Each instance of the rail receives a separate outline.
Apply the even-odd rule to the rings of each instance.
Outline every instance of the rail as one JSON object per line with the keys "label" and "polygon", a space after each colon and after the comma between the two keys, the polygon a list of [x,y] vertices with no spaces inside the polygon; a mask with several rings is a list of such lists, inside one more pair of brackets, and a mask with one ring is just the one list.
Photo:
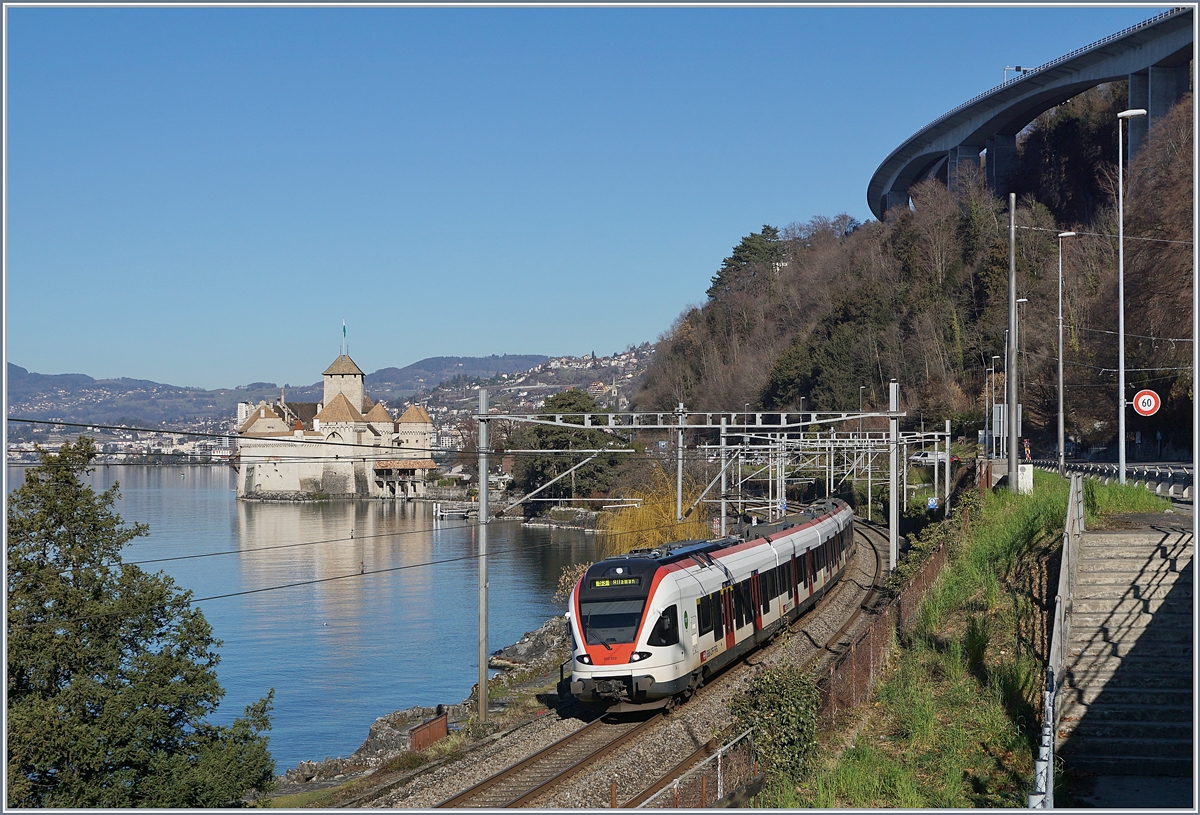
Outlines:
{"label": "rail", "polygon": [[1070,621],[1074,595],[1079,542],[1085,527],[1083,477],[1082,473],[1072,473],[1064,527],[1058,586],[1054,606],[1053,629],[1048,657],[1045,688],[1043,694],[1044,716],[1034,774],[1034,790],[1028,795],[1028,809],[1053,809],[1055,750],[1055,741],[1059,723],[1057,697],[1062,686],[1065,673],[1065,651],[1070,637]]}
{"label": "rail", "polygon": [[642,721],[611,723],[604,717],[595,720],[561,739],[462,792],[438,804],[438,808],[488,807],[493,808],[520,807],[557,785],[581,768],[598,760],[655,725],[660,718],[660,713]]}

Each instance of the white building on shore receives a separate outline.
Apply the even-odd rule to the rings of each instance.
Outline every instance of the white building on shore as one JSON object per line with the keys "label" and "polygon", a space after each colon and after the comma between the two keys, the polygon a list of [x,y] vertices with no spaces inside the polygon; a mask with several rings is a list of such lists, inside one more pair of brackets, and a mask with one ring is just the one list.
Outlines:
{"label": "white building on shore", "polygon": [[238,498],[283,499],[372,497],[408,499],[425,496],[425,475],[436,468],[432,456],[433,424],[426,410],[413,405],[397,420],[365,393],[364,374],[347,354],[341,354],[324,373],[323,401],[315,403],[288,403],[282,390],[278,400],[239,408],[238,450],[237,461],[237,494]]}

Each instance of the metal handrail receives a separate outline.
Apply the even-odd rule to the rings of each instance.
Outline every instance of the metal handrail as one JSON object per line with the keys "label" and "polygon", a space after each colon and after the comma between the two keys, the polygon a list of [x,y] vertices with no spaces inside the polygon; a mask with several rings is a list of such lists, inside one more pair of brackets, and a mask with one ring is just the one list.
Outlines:
{"label": "metal handrail", "polygon": [[[1127,464],[1126,468],[1127,478],[1140,479],[1159,479],[1185,487],[1194,486],[1194,476],[1188,463],[1164,463],[1152,466],[1135,464]],[[1067,471],[1100,476],[1116,476],[1119,471],[1119,464],[1107,462],[1068,462],[1064,465]],[[1031,462],[1036,466],[1049,471],[1057,472],[1057,461],[1050,459],[1035,459]]]}
{"label": "metal handrail", "polygon": [[722,762],[724,755],[740,742],[751,735],[754,728],[750,728],[720,748],[712,755],[697,764],[681,776],[672,784],[665,787],[637,806],[637,808],[644,808],[660,797],[679,788],[681,782],[698,773],[702,773],[710,763],[716,762],[718,771],[717,782],[717,796],[715,800],[719,800],[724,797],[724,776]]}
{"label": "metal handrail", "polygon": [[1072,472],[1065,520],[1058,586],[1054,604],[1053,627],[1049,652],[1044,693],[1044,716],[1038,754],[1035,763],[1034,790],[1028,796],[1028,808],[1052,809],[1056,737],[1061,714],[1057,699],[1065,678],[1066,649],[1069,643],[1071,614],[1075,589],[1079,542],[1085,527],[1085,504],[1082,474]]}

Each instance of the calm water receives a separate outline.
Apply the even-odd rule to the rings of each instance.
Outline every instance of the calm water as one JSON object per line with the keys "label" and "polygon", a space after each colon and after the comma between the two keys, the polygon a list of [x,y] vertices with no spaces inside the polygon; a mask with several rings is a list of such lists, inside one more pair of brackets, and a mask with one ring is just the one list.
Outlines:
{"label": "calm water", "polygon": [[[270,745],[280,774],[301,760],[350,755],[363,741],[374,718],[398,709],[462,701],[478,678],[476,531],[461,521],[435,522],[431,504],[353,501],[312,504],[262,504],[234,499],[235,471],[225,467],[100,467],[89,481],[98,491],[120,481],[122,496],[118,509],[125,521],[148,523],[151,536],[134,540],[124,552],[127,561],[212,553],[226,554],[142,565],[150,571],[163,570],[198,598],[326,578],[347,578],[198,603],[222,643],[218,676],[227,693],[213,722],[227,723],[272,688],[276,689]],[[564,609],[551,600],[563,564],[595,559],[594,540],[580,532],[523,529],[518,522],[489,524],[489,648],[494,652]],[[8,468],[10,490],[21,483],[24,468]],[[358,576],[364,570],[394,569],[381,574]],[[421,565],[436,560],[452,560],[435,566]]]}

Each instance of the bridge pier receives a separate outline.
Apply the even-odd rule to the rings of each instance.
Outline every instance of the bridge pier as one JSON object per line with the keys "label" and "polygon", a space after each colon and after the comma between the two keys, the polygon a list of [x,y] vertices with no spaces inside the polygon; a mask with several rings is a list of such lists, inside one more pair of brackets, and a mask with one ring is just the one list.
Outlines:
{"label": "bridge pier", "polygon": [[903,190],[890,190],[883,196],[882,205],[882,211],[885,213],[895,207],[900,207],[907,210],[909,206],[909,198],[908,189]]}
{"label": "bridge pier", "polygon": [[1148,112],[1146,117],[1130,119],[1128,136],[1127,161],[1133,161],[1157,118],[1165,116],[1172,106],[1179,101],[1190,88],[1191,81],[1189,65],[1156,65],[1128,75],[1128,109],[1142,108]]}
{"label": "bridge pier", "polygon": [[956,193],[959,189],[959,172],[969,166],[976,168],[980,168],[980,150],[979,146],[960,145],[948,150],[946,169],[947,177],[946,181],[948,190]]}
{"label": "bridge pier", "polygon": [[1012,192],[1017,171],[1018,154],[1015,135],[997,134],[986,141],[986,175],[988,188],[995,196],[1004,196]]}

